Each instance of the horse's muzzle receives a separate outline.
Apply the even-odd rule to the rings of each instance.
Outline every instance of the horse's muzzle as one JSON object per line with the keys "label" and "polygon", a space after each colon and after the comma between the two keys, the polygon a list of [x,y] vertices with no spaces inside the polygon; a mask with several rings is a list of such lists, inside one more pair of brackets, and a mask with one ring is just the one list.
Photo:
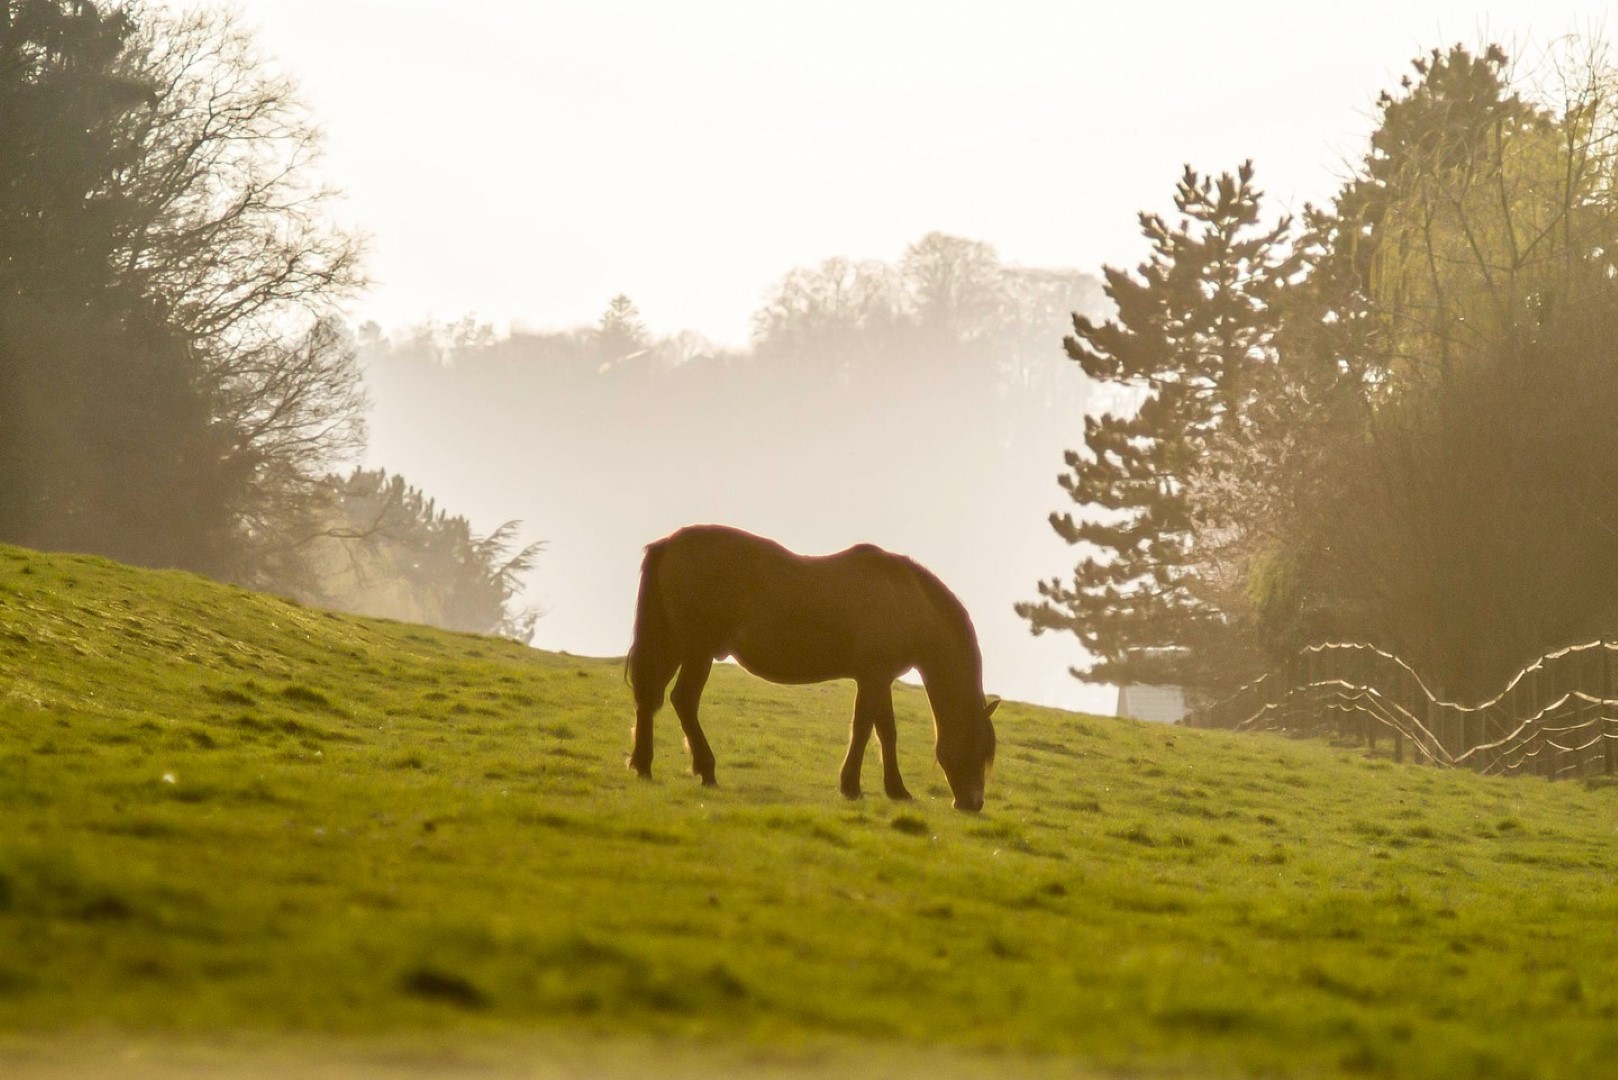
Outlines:
{"label": "horse's muzzle", "polygon": [[983,795],[979,793],[965,795],[956,797],[953,802],[953,807],[958,810],[975,813],[981,811],[984,802]]}

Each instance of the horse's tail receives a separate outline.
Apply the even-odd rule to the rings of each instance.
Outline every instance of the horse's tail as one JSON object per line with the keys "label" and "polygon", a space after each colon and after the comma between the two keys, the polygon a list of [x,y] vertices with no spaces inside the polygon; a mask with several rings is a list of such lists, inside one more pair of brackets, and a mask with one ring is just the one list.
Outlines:
{"label": "horse's tail", "polygon": [[638,695],[654,688],[660,694],[668,676],[658,679],[659,670],[665,666],[669,650],[669,621],[662,597],[660,582],[660,567],[664,553],[664,541],[657,541],[647,546],[643,560],[633,630],[633,639],[625,661],[626,677]]}

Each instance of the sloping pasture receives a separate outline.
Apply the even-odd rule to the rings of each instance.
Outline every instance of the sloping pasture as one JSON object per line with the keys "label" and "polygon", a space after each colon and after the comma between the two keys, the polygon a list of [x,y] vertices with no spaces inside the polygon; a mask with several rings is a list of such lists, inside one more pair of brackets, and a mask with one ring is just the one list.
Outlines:
{"label": "sloping pasture", "polygon": [[1618,1053],[1618,788],[1489,777],[1403,764],[1330,743],[1147,726],[1007,703],[996,716],[1002,748],[983,815],[956,813],[930,755],[930,721],[920,691],[899,692],[901,760],[917,802],[841,801],[835,790],[853,688],[777,688],[721,666],[703,704],[721,787],[704,791],[688,776],[673,714],[660,717],[655,781],[639,782],[623,768],[632,709],[619,662],[537,652],[504,642],[319,612],[193,578],[0,547],[0,1074],[129,1074],[210,1075],[293,1063],[307,1075],[540,1075],[868,1074],[1594,1076]]}

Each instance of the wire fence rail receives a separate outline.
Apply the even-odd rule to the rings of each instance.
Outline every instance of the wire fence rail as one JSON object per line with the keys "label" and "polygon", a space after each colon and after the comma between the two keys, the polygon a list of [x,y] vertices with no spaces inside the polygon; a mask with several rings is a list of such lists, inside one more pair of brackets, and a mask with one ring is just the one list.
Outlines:
{"label": "wire fence rail", "polygon": [[1333,734],[1377,746],[1379,736],[1392,735],[1394,760],[1403,761],[1408,748],[1416,760],[1488,774],[1525,774],[1557,779],[1618,775],[1618,642],[1603,640],[1572,646],[1547,654],[1521,670],[1496,697],[1474,706],[1441,699],[1401,658],[1365,643],[1331,643],[1307,647],[1283,669],[1264,676],[1219,703],[1193,712],[1183,721],[1187,726],[1244,731],[1275,731],[1297,735]]}

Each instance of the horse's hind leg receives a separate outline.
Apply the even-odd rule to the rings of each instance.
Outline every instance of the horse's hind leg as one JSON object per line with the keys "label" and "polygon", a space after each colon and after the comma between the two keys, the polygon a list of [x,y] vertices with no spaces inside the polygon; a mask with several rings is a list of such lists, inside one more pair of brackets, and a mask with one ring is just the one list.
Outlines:
{"label": "horse's hind leg", "polygon": [[857,689],[849,746],[840,772],[840,791],[847,799],[858,799],[861,795],[861,774],[864,755],[873,726],[874,715],[870,703],[871,694],[862,686]]}
{"label": "horse's hind leg", "polygon": [[704,786],[715,786],[715,758],[698,720],[698,709],[702,693],[711,670],[712,658],[704,656],[686,660],[682,665],[670,698],[681,723],[691,755],[693,772],[700,777]]}
{"label": "horse's hind leg", "polygon": [[656,712],[661,708],[668,683],[674,676],[677,665],[662,657],[650,656],[637,652],[631,656],[631,677],[637,708],[634,729],[634,746],[627,765],[643,778],[650,779],[653,754],[653,722]]}
{"label": "horse's hind leg", "polygon": [[881,751],[885,793],[890,799],[907,800],[912,798],[901,778],[898,766],[896,742],[896,724],[892,701],[891,684],[886,684],[878,691],[871,694],[872,721]]}

